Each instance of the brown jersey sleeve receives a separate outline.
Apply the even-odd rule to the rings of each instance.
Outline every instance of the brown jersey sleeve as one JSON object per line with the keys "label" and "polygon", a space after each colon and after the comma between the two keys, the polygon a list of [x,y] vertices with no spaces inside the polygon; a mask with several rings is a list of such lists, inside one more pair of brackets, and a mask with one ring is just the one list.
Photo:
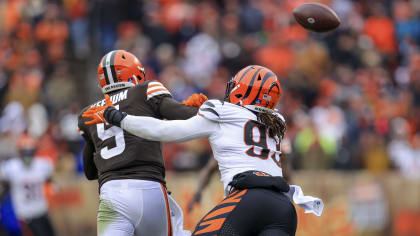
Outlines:
{"label": "brown jersey sleeve", "polygon": [[150,81],[147,85],[146,96],[147,94],[147,102],[152,108],[155,113],[160,118],[171,120],[184,120],[196,115],[198,111],[198,108],[194,107],[187,106],[180,103],[173,99],[171,94],[165,86],[159,82],[155,81]]}
{"label": "brown jersey sleeve", "polygon": [[78,131],[79,133],[85,140],[90,139],[90,138],[86,124],[83,123],[86,121],[82,116],[83,112],[87,110],[87,108],[84,108],[80,114],[79,113],[78,120]]}
{"label": "brown jersey sleeve", "polygon": [[[79,132],[81,135],[85,140],[85,144],[83,150],[83,164],[84,172],[88,180],[93,180],[98,179],[98,171],[94,162],[94,157],[95,147],[93,141],[89,135],[86,128],[87,128],[85,124],[84,123],[85,121],[80,114],[78,118],[78,124]],[[81,112],[83,113],[85,109]]]}
{"label": "brown jersey sleeve", "polygon": [[154,97],[148,101],[150,105],[154,108],[155,112],[162,118],[170,120],[183,120],[188,119],[196,115],[198,111],[198,108],[184,105],[175,100],[170,96],[164,96]]}
{"label": "brown jersey sleeve", "polygon": [[94,162],[94,156],[95,148],[93,142],[89,139],[88,141],[87,139],[83,150],[83,164],[85,176],[86,176],[88,180],[93,180],[98,179],[98,171]]}

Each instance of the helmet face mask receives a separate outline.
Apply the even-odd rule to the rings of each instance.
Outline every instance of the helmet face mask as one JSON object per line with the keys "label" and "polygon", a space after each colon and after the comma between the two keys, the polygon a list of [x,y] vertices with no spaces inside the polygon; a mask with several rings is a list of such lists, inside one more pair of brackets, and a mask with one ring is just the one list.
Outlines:
{"label": "helmet face mask", "polygon": [[27,134],[23,134],[19,139],[17,143],[17,147],[20,155],[20,157],[25,166],[30,166],[35,155],[37,146],[38,144],[37,140]]}
{"label": "helmet face mask", "polygon": [[281,86],[275,74],[270,70],[262,66],[253,65],[244,68],[237,73],[227,84],[225,96],[225,101],[244,107],[256,112],[273,112],[279,101],[282,91]]}
{"label": "helmet face mask", "polygon": [[229,101],[230,94],[233,89],[235,86],[235,82],[233,81],[233,77],[231,80],[227,82],[227,84],[225,94],[224,101],[230,102]]}
{"label": "helmet face mask", "polygon": [[145,81],[145,70],[143,66],[137,58],[132,54],[124,50],[115,50],[106,54],[101,60],[98,66],[98,76],[99,86],[102,90],[103,93],[108,93],[112,91],[135,86]]}
{"label": "helmet face mask", "polygon": [[24,148],[19,150],[20,156],[22,160],[22,161],[26,166],[30,166],[35,155],[36,149],[34,148]]}

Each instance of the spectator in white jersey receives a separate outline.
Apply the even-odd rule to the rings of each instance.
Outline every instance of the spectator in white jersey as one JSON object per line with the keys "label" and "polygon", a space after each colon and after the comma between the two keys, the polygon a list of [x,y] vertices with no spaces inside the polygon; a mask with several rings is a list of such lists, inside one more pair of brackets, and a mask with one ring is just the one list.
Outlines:
{"label": "spectator in white jersey", "polygon": [[28,134],[24,134],[18,141],[17,145],[20,157],[11,158],[0,165],[0,179],[8,183],[10,189],[13,206],[18,219],[24,227],[29,229],[33,236],[54,236],[53,228],[48,215],[48,207],[43,189],[44,184],[49,181],[53,170],[53,164],[44,158],[40,158],[35,156],[37,144],[36,140]]}
{"label": "spectator in white jersey", "polygon": [[[94,119],[89,123],[103,122],[102,115],[108,123],[116,125],[133,134],[146,139],[173,142],[181,142],[193,139],[205,137],[209,139],[213,152],[214,157],[218,163],[227,197],[208,213],[197,225],[192,235],[213,235],[264,236],[275,235],[288,236],[295,235],[297,224],[297,215],[291,199],[297,204],[305,208],[306,212],[318,215],[322,213],[323,204],[321,200],[308,196],[304,196],[299,186],[289,185],[284,181],[280,159],[280,144],[286,128],[283,116],[274,110],[278,103],[282,90],[276,75],[270,70],[261,66],[248,66],[237,73],[227,85],[225,101],[213,100],[208,100],[201,106],[197,115],[187,120],[174,120],[170,121],[160,120],[149,117],[128,115],[110,106],[103,106],[100,110],[90,109],[84,113],[84,117]],[[108,101],[110,96],[105,96]]]}

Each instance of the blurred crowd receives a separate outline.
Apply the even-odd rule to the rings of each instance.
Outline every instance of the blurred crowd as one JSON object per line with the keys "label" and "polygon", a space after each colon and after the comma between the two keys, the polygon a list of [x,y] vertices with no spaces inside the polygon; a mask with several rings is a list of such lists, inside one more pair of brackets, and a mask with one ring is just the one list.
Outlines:
{"label": "blurred crowd", "polygon": [[[337,11],[342,23],[338,30],[324,34],[311,33],[298,26],[292,16],[293,8],[307,1],[299,0],[214,0],[204,1],[161,0],[157,1],[107,0],[4,0],[0,5],[0,160],[16,155],[15,141],[25,131],[40,140],[38,155],[48,157],[61,169],[61,163],[75,162],[71,166],[80,172],[80,153],[83,143],[77,132],[77,116],[81,108],[102,97],[96,85],[96,67],[101,57],[112,49],[125,49],[135,54],[146,67],[146,78],[158,80],[167,86],[177,100],[181,101],[193,93],[203,92],[210,98],[223,98],[227,81],[242,67],[252,64],[264,65],[274,71],[280,79],[284,91],[278,109],[286,117],[288,130],[284,141],[290,147],[284,149],[294,169],[364,169],[376,172],[397,169],[410,178],[420,178],[420,100],[420,0],[378,0],[374,1],[352,0],[321,0]],[[168,170],[195,170],[201,168],[211,155],[208,144],[200,140],[184,144],[166,144],[165,151]]]}

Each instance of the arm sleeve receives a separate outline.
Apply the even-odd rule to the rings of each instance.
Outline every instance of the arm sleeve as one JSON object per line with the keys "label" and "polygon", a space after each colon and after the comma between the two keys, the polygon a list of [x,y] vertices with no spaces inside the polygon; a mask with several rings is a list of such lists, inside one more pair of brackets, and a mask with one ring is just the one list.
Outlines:
{"label": "arm sleeve", "polygon": [[198,107],[187,106],[173,99],[172,97],[168,96],[161,96],[159,97],[155,97],[151,99],[148,101],[149,103],[159,115],[161,117],[168,120],[183,120],[188,119],[196,115],[198,111]]}
{"label": "arm sleeve", "polygon": [[94,145],[90,139],[85,139],[86,141],[86,143],[83,150],[83,162],[84,172],[88,180],[93,180],[98,179],[98,172],[96,166],[94,162],[93,156],[95,149]]}
{"label": "arm sleeve", "polygon": [[82,114],[85,108],[79,116],[78,120],[79,134],[84,138],[85,142],[85,147],[84,145],[82,156],[83,154],[83,167],[85,175],[86,176],[88,180],[93,180],[98,179],[98,172],[96,166],[94,162],[94,158],[95,147],[93,142],[91,138],[88,134],[88,133],[83,130],[87,127],[85,127],[84,120],[82,116]]}
{"label": "arm sleeve", "polygon": [[201,116],[195,116],[187,120],[175,120],[171,121],[165,120],[161,120],[149,117],[129,115],[121,121],[121,128],[139,137],[155,141],[174,142],[182,142],[198,138],[207,137],[211,136],[219,127],[218,123],[207,119]]}

